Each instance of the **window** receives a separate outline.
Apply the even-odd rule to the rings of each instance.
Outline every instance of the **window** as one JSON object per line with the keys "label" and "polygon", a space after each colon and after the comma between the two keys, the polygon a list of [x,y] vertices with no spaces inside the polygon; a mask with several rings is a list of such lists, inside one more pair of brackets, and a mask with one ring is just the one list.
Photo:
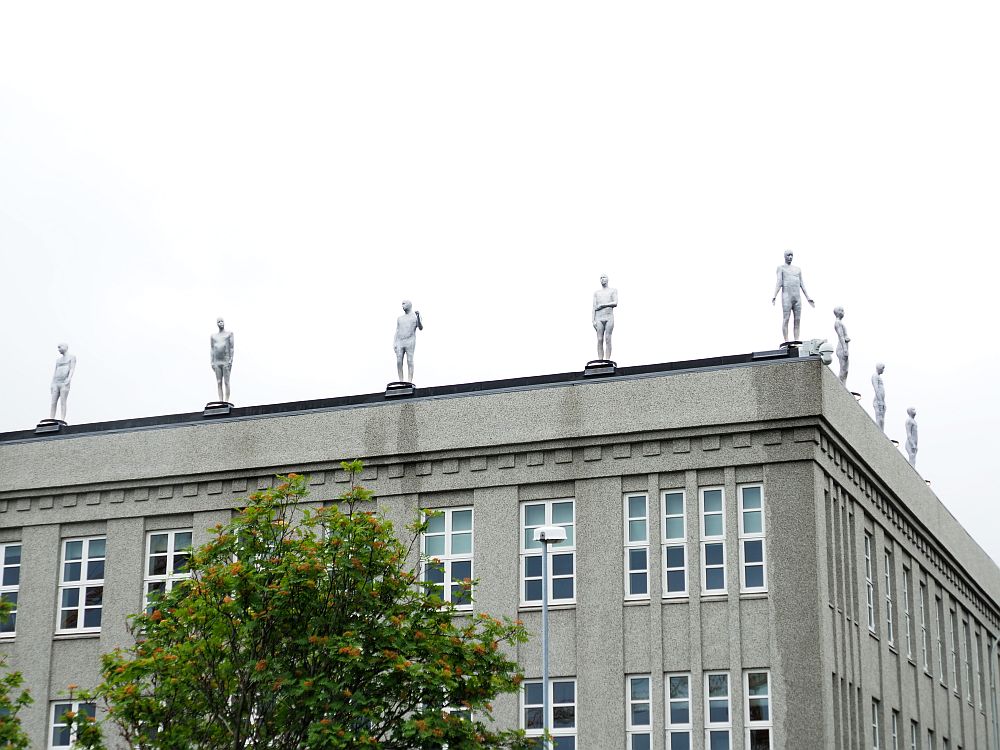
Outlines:
{"label": "window", "polygon": [[880,722],[881,708],[878,700],[872,699],[871,709],[872,743],[873,750],[881,750],[881,729]]}
{"label": "window", "polygon": [[522,576],[521,598],[522,604],[540,604],[542,599],[542,543],[534,541],[533,535],[535,528],[546,525],[560,526],[566,530],[566,540],[551,545],[549,599],[553,603],[567,603],[575,601],[575,534],[574,499],[522,503],[522,545],[521,554]]}
{"label": "window", "polygon": [[67,701],[56,701],[52,705],[51,717],[50,750],[55,750],[59,748],[70,748],[75,740],[75,731],[63,720],[67,713],[82,713],[90,717],[96,717],[96,704],[92,702]]}
{"label": "window", "polygon": [[900,750],[899,745],[898,723],[899,719],[899,712],[893,709],[891,717],[891,738],[890,750]]}
{"label": "window", "polygon": [[930,670],[929,638],[927,614],[928,602],[928,592],[926,584],[920,581],[919,588],[920,597],[919,600],[919,616],[921,632],[921,645],[923,669],[929,674]]}
{"label": "window", "polygon": [[104,537],[66,539],[63,543],[62,564],[60,574],[60,609],[57,633],[100,632],[103,601],[106,541]]}
{"label": "window", "polygon": [[892,578],[894,571],[892,553],[886,549],[884,552],[884,592],[887,642],[891,646],[895,646],[895,631],[893,615],[893,598]]}
{"label": "window", "polygon": [[762,592],[767,591],[764,506],[763,489],[761,485],[752,485],[739,487],[740,505],[740,536],[741,590],[745,592]]}
{"label": "window", "polygon": [[951,658],[950,664],[951,668],[951,684],[956,695],[960,692],[959,656],[958,654],[959,645],[959,638],[958,623],[956,613],[954,609],[950,609],[951,633],[951,646],[950,650]]}
{"label": "window", "polygon": [[648,503],[647,496],[642,494],[625,495],[624,502],[625,526],[625,599],[644,599],[649,597],[648,575],[649,571],[648,524]]}
{"label": "window", "polygon": [[927,729],[927,746],[928,750],[936,750],[935,734],[934,734],[933,730]]}
{"label": "window", "polygon": [[706,722],[706,750],[731,750],[731,723],[729,677],[729,673],[706,673],[705,677],[706,685],[706,708],[705,712]]}
{"label": "window", "polygon": [[663,539],[664,597],[684,597],[688,595],[687,578],[686,533],[686,499],[683,491],[667,491],[662,494],[662,501],[664,510]]}
{"label": "window", "polygon": [[650,750],[651,744],[651,715],[650,692],[650,678],[646,676],[631,676],[626,678],[628,715],[627,720],[627,750]]}
{"label": "window", "polygon": [[903,593],[904,625],[906,644],[906,656],[911,659],[913,655],[912,647],[913,645],[913,626],[911,613],[912,609],[911,597],[912,591],[912,585],[911,570],[907,568],[903,568]]}
{"label": "window", "polygon": [[872,540],[871,534],[865,533],[864,538],[864,547],[866,590],[866,599],[867,607],[868,625],[870,632],[876,633],[875,604],[874,569],[871,550]]}
{"label": "window", "polygon": [[916,721],[911,721],[910,730],[910,750],[919,750],[919,727]]}
{"label": "window", "polygon": [[190,577],[190,573],[186,570],[192,539],[191,529],[151,532],[147,534],[146,556],[147,560],[144,584],[147,611],[151,612],[153,608],[152,602],[158,597],[170,591],[176,582]]}
{"label": "window", "polygon": [[963,638],[962,645],[964,648],[964,661],[967,685],[967,693],[966,697],[969,703],[973,704],[975,699],[974,676],[972,668],[972,654],[971,633],[969,623],[966,619],[962,621],[963,630]]}
{"label": "window", "polygon": [[472,606],[472,591],[470,585],[473,575],[473,509],[469,507],[457,507],[438,510],[427,518],[427,528],[421,539],[421,551],[424,582],[432,585],[432,591],[441,598],[454,604],[457,609],[471,610]]}
{"label": "window", "polygon": [[724,495],[721,488],[700,490],[701,513],[702,590],[704,594],[718,594],[726,592]]}
{"label": "window", "polygon": [[946,664],[947,658],[944,645],[945,633],[945,619],[943,601],[940,596],[936,596],[937,622],[938,629],[937,636],[937,643],[939,660],[939,677],[942,684],[947,684],[947,673]]}
{"label": "window", "polygon": [[976,679],[978,686],[978,702],[981,709],[985,708],[984,698],[985,694],[985,686],[984,673],[982,667],[983,662],[982,639],[981,633],[977,630],[975,637],[976,649]]}
{"label": "window", "polygon": [[746,731],[746,749],[751,750],[771,750],[772,717],[770,707],[769,671],[751,671],[746,673],[745,689],[747,726]]}
{"label": "window", "polygon": [[14,635],[16,630],[16,619],[19,588],[21,556],[21,546],[18,542],[10,544],[0,544],[0,600],[10,604],[12,608],[7,617],[0,622],[0,637]]}
{"label": "window", "polygon": [[691,738],[692,722],[691,711],[690,676],[686,674],[673,674],[666,676],[666,750],[690,750],[692,745]]}
{"label": "window", "polygon": [[[550,694],[550,707],[549,728],[553,739],[552,748],[556,750],[576,750],[576,683],[574,679],[556,679],[549,682]],[[537,747],[542,748],[541,736],[543,729],[543,690],[541,681],[525,681],[523,690],[522,727],[529,737],[539,737]]]}

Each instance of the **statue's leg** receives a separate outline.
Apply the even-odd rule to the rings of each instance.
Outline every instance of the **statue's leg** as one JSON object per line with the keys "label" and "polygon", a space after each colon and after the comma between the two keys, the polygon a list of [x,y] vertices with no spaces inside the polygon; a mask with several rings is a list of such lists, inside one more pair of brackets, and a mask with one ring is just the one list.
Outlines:
{"label": "statue's leg", "polygon": [[224,386],[225,398],[224,400],[228,403],[230,400],[230,373],[227,368],[224,374]]}
{"label": "statue's leg", "polygon": [[605,329],[605,321],[599,320],[595,322],[595,329],[597,333],[597,359],[601,360],[605,359],[604,345]]}
{"label": "statue's leg", "polygon": [[793,311],[793,318],[794,340],[800,340],[800,308],[796,307]]}
{"label": "statue's leg", "polygon": [[605,328],[605,357],[608,361],[612,359],[612,335],[614,327],[614,320],[613,319],[606,321]]}
{"label": "statue's leg", "polygon": [[396,349],[397,371],[397,381],[403,381],[403,351],[400,347]]}
{"label": "statue's leg", "polygon": [[68,394],[68,388],[62,388],[59,395],[60,401],[60,418],[62,421],[66,421],[67,408]]}
{"label": "statue's leg", "polygon": [[783,311],[783,318],[782,331],[783,341],[789,341],[788,334],[788,327],[791,310],[789,307],[785,307]]}
{"label": "statue's leg", "polygon": [[407,362],[408,378],[408,382],[412,383],[414,375],[414,352],[410,349],[407,353]]}
{"label": "statue's leg", "polygon": [[55,419],[58,401],[59,399],[59,391],[58,387],[54,386],[51,389],[50,419]]}

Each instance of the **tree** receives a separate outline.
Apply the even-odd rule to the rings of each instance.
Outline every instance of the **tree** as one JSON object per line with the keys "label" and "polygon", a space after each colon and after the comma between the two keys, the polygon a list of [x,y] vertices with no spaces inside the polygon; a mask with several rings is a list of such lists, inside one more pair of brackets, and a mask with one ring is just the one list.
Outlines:
{"label": "tree", "polygon": [[[523,676],[506,648],[527,641],[522,624],[485,615],[459,617],[438,591],[427,588],[406,561],[427,520],[412,523],[409,548],[395,536],[391,522],[379,515],[356,509],[373,494],[354,483],[362,463],[343,463],[353,482],[338,504],[306,511],[299,504],[307,495],[307,479],[294,473],[280,478],[278,487],[251,495],[244,510],[230,524],[216,526],[213,540],[191,554],[189,580],[181,582],[130,621],[136,644],[102,657],[102,683],[94,692],[108,707],[108,720],[132,749],[319,748],[530,748],[521,731],[492,728],[490,703],[498,694],[517,692]],[[96,725],[76,716],[77,745],[94,749],[103,747]]]}
{"label": "tree", "polygon": [[[0,713],[0,750],[27,750],[30,746],[30,740],[21,727],[18,715],[20,710],[33,701],[26,690],[18,691],[24,679],[19,672],[7,672],[5,660],[0,656]],[[0,600],[0,622],[6,621],[12,608],[9,602]]]}

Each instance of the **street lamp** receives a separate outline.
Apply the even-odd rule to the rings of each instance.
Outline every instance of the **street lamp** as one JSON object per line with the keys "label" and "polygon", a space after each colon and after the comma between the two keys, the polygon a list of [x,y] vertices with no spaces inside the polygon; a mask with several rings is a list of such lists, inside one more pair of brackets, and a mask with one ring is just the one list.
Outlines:
{"label": "street lamp", "polygon": [[533,535],[534,541],[541,544],[543,548],[542,561],[542,668],[543,705],[543,750],[548,750],[550,746],[549,741],[544,735],[548,732],[550,715],[549,708],[550,701],[549,688],[548,635],[548,591],[549,587],[548,566],[549,546],[566,540],[567,534],[564,527],[556,526],[542,526],[535,529]]}

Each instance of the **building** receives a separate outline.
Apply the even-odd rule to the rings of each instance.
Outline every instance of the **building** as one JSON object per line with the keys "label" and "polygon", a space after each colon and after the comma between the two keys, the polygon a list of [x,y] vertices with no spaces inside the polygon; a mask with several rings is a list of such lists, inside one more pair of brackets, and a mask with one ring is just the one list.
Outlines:
{"label": "building", "polygon": [[[423,543],[444,562],[446,577],[477,576],[476,609],[521,617],[533,632],[539,632],[540,564],[530,531],[542,522],[563,525],[569,538],[554,550],[550,651],[560,747],[600,750],[659,748],[996,750],[1000,572],[820,360],[774,352],[623,369],[602,378],[568,374],[418,390],[414,396],[388,399],[382,394],[238,409],[218,417],[189,414],[69,427],[56,434],[0,434],[0,554],[4,596],[16,598],[17,613],[0,644],[37,699],[25,716],[37,747],[60,747],[67,734],[58,725],[68,683],[89,686],[98,681],[98,654],[128,641],[125,616],[142,608],[146,589],[169,586],[177,549],[207,540],[207,528],[228,519],[248,491],[268,486],[277,472],[309,473],[315,501],[333,499],[345,489],[341,459],[362,457],[379,509],[400,525],[431,506],[448,511]],[[529,678],[522,696],[497,702],[497,718],[508,725],[533,724],[541,701],[539,639],[533,639],[518,654]]]}

